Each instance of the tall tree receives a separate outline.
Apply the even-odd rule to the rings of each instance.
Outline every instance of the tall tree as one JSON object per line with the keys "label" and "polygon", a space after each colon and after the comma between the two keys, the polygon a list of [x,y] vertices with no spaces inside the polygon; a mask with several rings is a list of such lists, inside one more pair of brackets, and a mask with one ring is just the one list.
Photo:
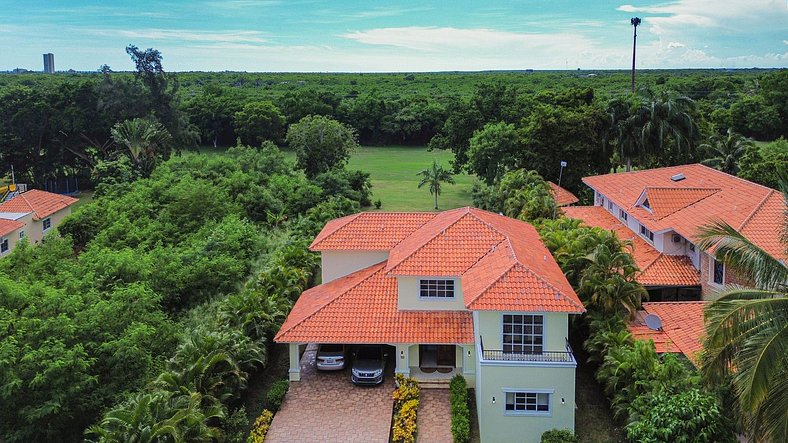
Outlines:
{"label": "tall tree", "polygon": [[[701,231],[702,240],[698,245],[703,249],[713,249],[719,259],[751,280],[751,287],[732,286],[724,288],[719,298],[705,309],[706,333],[702,370],[705,380],[712,385],[721,385],[730,380],[732,384],[737,415],[745,433],[755,442],[775,442],[788,440],[788,268],[778,259],[768,254],[727,224],[719,222],[704,227]],[[781,237],[788,253],[788,227]],[[783,190],[788,202],[788,188],[783,180]],[[788,207],[782,221],[788,226]]]}
{"label": "tall tree", "polygon": [[297,162],[298,167],[304,170],[308,178],[314,178],[319,174],[345,165],[353,150],[358,148],[356,134],[354,129],[328,117],[322,116],[307,116],[289,127],[287,132],[286,141],[289,147],[296,152]]}
{"label": "tall tree", "polygon": [[253,146],[260,146],[266,139],[278,144],[283,142],[286,122],[285,117],[277,107],[269,101],[247,103],[242,109],[234,114],[233,123],[236,132],[243,143]]}
{"label": "tall tree", "polygon": [[432,166],[421,171],[417,174],[422,177],[417,188],[421,188],[425,185],[429,185],[429,191],[434,197],[434,209],[438,210],[438,197],[441,193],[442,183],[456,184],[450,171],[444,169],[443,166],[438,164],[437,161],[433,161]]}
{"label": "tall tree", "polygon": [[707,150],[712,156],[702,161],[702,164],[713,167],[732,175],[737,175],[739,171],[739,161],[749,147],[754,146],[751,140],[736,133],[729,127],[726,136],[715,134],[710,137],[709,142],[699,146],[699,148]]}

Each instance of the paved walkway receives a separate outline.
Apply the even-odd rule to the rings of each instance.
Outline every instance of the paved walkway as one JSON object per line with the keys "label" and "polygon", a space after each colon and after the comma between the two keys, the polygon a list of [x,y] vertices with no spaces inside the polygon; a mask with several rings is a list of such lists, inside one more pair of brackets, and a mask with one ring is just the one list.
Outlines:
{"label": "paved walkway", "polygon": [[291,382],[289,391],[281,408],[275,415],[270,429],[265,439],[266,443],[331,442],[342,442],[387,443],[389,438],[393,403],[391,395],[394,389],[393,376],[388,372],[383,383],[376,387],[356,387],[350,381],[349,367],[342,371],[330,372],[319,372],[314,368],[316,347],[310,344],[301,360],[301,382]]}
{"label": "paved walkway", "polygon": [[449,397],[449,389],[421,389],[420,404],[417,417],[417,442],[422,443],[453,443],[453,438],[451,432],[451,419]]}

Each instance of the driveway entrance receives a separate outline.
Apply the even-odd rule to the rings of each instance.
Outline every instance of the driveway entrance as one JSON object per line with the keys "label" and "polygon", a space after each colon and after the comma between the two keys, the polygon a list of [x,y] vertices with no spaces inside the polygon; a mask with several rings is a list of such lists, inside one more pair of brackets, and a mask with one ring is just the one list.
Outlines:
{"label": "driveway entrance", "polygon": [[301,359],[301,381],[291,382],[289,391],[281,408],[276,414],[269,431],[265,439],[266,443],[319,442],[351,442],[388,443],[393,405],[392,394],[394,387],[390,366],[382,384],[374,387],[363,387],[355,386],[350,382],[349,369],[333,372],[318,372],[315,367],[316,344],[309,344]]}

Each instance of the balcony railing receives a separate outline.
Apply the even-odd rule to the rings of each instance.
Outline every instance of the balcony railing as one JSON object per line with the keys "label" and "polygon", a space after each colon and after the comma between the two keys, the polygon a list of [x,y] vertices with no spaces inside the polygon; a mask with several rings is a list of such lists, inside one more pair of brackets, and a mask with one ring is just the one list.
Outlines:
{"label": "balcony railing", "polygon": [[480,342],[482,350],[482,359],[487,361],[506,362],[544,362],[548,363],[575,362],[572,350],[568,342],[566,342],[566,351],[543,351],[539,353],[533,353],[517,352],[500,350],[484,349],[482,338],[480,336]]}

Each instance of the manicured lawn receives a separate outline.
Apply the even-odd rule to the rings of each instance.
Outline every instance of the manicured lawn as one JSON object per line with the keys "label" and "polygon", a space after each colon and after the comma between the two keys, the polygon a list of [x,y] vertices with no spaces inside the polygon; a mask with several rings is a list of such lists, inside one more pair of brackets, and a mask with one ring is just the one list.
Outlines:
{"label": "manicured lawn", "polygon": [[[436,151],[430,152],[424,147],[385,146],[387,147],[363,147],[353,154],[347,166],[351,169],[359,169],[371,173],[373,201],[380,199],[382,203],[381,211],[434,211],[433,198],[429,192],[428,185],[418,189],[419,178],[418,173],[431,165],[434,159],[446,168],[450,170],[450,162],[453,158],[453,153],[446,151]],[[454,176],[457,185],[442,184],[442,192],[439,198],[439,208],[442,210],[471,205],[471,191],[475,178],[464,174]]]}

